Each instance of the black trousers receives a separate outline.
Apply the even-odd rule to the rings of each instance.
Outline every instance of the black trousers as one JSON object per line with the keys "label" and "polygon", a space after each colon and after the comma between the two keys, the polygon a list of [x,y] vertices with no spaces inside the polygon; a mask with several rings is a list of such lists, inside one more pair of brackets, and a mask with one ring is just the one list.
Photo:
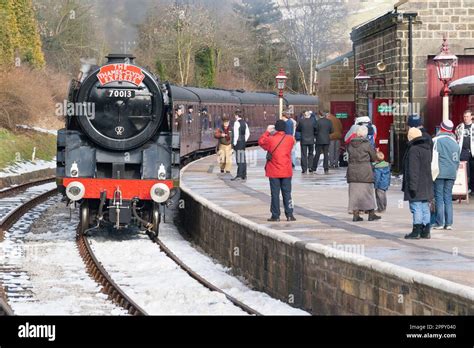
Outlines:
{"label": "black trousers", "polygon": [[286,217],[293,215],[293,204],[291,196],[292,184],[292,177],[288,178],[269,178],[270,183],[271,195],[271,210],[272,218],[280,218],[280,192],[282,193],[285,212]]}
{"label": "black trousers", "polygon": [[322,152],[324,156],[323,166],[325,171],[329,169],[329,144],[325,144],[327,145],[316,145],[316,152],[313,163],[313,171],[316,171],[319,163],[319,159]]}
{"label": "black trousers", "polygon": [[236,146],[234,148],[235,153],[236,157],[237,169],[237,173],[236,177],[239,177],[243,179],[246,179],[247,175],[247,169],[246,156],[245,149],[246,145],[245,141],[238,141]]}
{"label": "black trousers", "polygon": [[301,144],[301,161],[302,171],[305,172],[309,169],[307,168],[312,168],[313,164],[314,152],[314,144],[304,145],[306,144]]}
{"label": "black trousers", "polygon": [[470,188],[473,193],[474,191],[474,159],[469,151],[462,151],[460,158],[461,161],[465,161],[468,162],[467,165],[468,184],[469,190]]}

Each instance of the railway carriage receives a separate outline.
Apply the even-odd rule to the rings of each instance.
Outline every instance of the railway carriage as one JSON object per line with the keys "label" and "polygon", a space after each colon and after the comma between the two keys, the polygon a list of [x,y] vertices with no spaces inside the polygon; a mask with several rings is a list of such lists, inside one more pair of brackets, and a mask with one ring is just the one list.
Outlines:
{"label": "railway carriage", "polygon": [[[216,142],[212,130],[219,126],[224,114],[231,117],[236,110],[241,110],[250,127],[251,133],[250,143],[255,143],[268,124],[272,124],[276,121],[278,110],[278,99],[275,94],[173,86],[160,81],[156,76],[135,64],[133,55],[110,54],[105,65],[92,67],[83,70],[79,77],[71,82],[68,100],[68,109],[65,127],[58,132],[57,150],[57,185],[69,203],[79,204],[82,231],[86,233],[101,225],[109,225],[117,230],[133,226],[158,235],[161,208],[174,204],[179,196],[179,170],[183,163],[210,152],[215,148]],[[285,105],[298,114],[305,109],[318,110],[318,98],[302,95],[285,95]],[[184,105],[184,115],[175,123],[174,110],[177,105]],[[193,106],[193,114],[187,115],[187,106]]]}

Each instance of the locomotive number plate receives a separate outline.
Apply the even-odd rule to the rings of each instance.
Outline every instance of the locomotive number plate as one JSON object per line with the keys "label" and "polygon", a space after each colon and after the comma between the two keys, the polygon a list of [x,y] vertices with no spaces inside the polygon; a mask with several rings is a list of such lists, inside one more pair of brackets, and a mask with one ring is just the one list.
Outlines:
{"label": "locomotive number plate", "polygon": [[110,89],[106,91],[106,96],[110,98],[134,98],[135,96],[135,91],[131,90],[120,90]]}

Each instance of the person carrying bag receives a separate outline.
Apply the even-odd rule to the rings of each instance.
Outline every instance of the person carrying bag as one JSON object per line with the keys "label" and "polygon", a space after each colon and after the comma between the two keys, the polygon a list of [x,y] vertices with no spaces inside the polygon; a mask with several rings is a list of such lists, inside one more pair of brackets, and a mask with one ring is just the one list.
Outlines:
{"label": "person carrying bag", "polygon": [[264,134],[260,138],[258,142],[260,146],[267,152],[266,157],[267,161],[265,167],[266,176],[269,178],[271,194],[271,205],[270,210],[272,215],[267,221],[274,222],[280,221],[280,192],[282,194],[287,221],[295,221],[293,214],[293,204],[291,196],[291,185],[293,172],[291,154],[295,141],[294,137],[285,135],[285,122],[279,119],[274,126],[269,126]]}

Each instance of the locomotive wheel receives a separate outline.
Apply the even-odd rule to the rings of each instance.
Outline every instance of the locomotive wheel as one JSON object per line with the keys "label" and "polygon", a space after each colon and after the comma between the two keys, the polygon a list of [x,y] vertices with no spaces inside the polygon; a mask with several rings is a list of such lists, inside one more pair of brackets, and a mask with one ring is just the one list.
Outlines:
{"label": "locomotive wheel", "polygon": [[156,237],[158,237],[159,231],[159,227],[161,219],[160,211],[159,206],[157,203],[153,203],[152,212],[152,222],[153,228],[152,226],[152,231]]}
{"label": "locomotive wheel", "polygon": [[80,222],[81,228],[80,232],[85,235],[86,230],[89,229],[90,218],[88,201],[83,201],[80,207]]}

